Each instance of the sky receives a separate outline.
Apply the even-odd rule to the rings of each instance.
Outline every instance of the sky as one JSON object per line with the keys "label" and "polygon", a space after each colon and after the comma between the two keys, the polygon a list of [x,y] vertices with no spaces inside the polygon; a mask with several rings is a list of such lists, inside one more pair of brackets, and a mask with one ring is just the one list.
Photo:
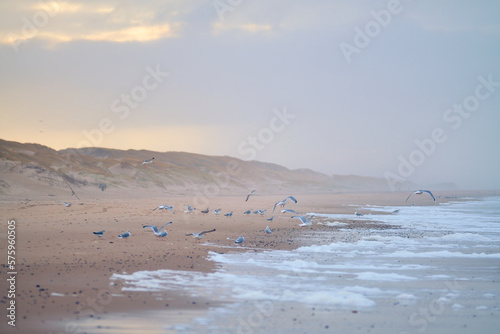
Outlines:
{"label": "sky", "polygon": [[122,149],[145,149],[159,151],[181,151],[276,163],[292,169],[307,168],[330,175],[358,175],[385,178],[390,186],[399,181],[409,181],[422,186],[451,181],[466,189],[500,189],[500,1],[395,0],[385,1],[312,0],[118,1],[23,1],[7,0],[0,3],[0,139],[38,143],[57,149],[92,146]]}

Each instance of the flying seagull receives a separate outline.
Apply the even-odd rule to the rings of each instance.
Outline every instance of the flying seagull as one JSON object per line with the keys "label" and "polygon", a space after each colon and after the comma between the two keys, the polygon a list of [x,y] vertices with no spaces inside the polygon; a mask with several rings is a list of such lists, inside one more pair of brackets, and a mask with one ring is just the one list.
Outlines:
{"label": "flying seagull", "polygon": [[406,200],[407,202],[409,198],[410,198],[412,194],[420,195],[424,193],[428,193],[432,198],[434,201],[435,203],[436,201],[434,195],[428,190],[418,190],[416,191],[415,191],[411,193],[410,194],[407,198]]}
{"label": "flying seagull", "polygon": [[94,232],[92,233],[98,236],[98,237],[102,237],[104,232],[105,232],[105,230],[101,230],[101,231]]}
{"label": "flying seagull", "polygon": [[299,213],[294,210],[290,209],[285,209],[280,211],[283,213],[290,213],[297,214]]}
{"label": "flying seagull", "polygon": [[233,243],[238,244],[244,243],[245,239],[243,236],[241,236]]}
{"label": "flying seagull", "polygon": [[188,213],[194,212],[195,209],[196,211],[196,208],[194,208],[189,205],[185,205],[187,208],[187,210],[183,212]]}
{"label": "flying seagull", "polygon": [[255,194],[256,190],[252,190],[249,194],[248,193],[245,201],[248,201],[249,197]]}
{"label": "flying seagull", "polygon": [[119,235],[118,238],[122,239],[120,238],[122,238],[126,239],[131,236],[131,235],[130,231],[126,231],[128,232],[125,232]]}
{"label": "flying seagull", "polygon": [[161,205],[152,210],[154,211],[158,209],[161,210],[170,210],[173,214],[174,212],[173,210],[174,206]]}
{"label": "flying seagull", "polygon": [[302,224],[299,224],[299,226],[311,226],[312,224],[312,218],[315,216],[313,215],[308,219],[304,216],[293,216],[290,218],[297,218],[301,220]]}
{"label": "flying seagull", "polygon": [[142,165],[150,164],[154,163],[154,159],[156,158],[152,157],[151,159],[145,160],[142,162]]}
{"label": "flying seagull", "polygon": [[59,201],[62,203],[67,207],[71,207],[72,203],[68,203],[63,201]]}
{"label": "flying seagull", "polygon": [[288,200],[289,199],[290,199],[295,203],[297,203],[297,201],[293,196],[289,196],[283,200],[276,203],[275,204],[273,209],[273,213],[275,209],[279,204],[282,207],[284,207],[286,204]]}
{"label": "flying seagull", "polygon": [[201,233],[192,233],[186,234],[186,236],[190,236],[190,235],[196,238],[197,238],[198,241],[202,239],[206,233],[210,233],[216,231],[216,229],[212,229],[212,230],[200,232]]}
{"label": "flying seagull", "polygon": [[167,223],[160,228],[158,230],[158,227],[154,225],[146,225],[142,227],[145,228],[151,228],[156,236],[157,237],[166,237],[168,234],[169,233],[165,230],[163,231],[164,228],[169,225],[173,223],[172,222],[168,222],[170,223]]}

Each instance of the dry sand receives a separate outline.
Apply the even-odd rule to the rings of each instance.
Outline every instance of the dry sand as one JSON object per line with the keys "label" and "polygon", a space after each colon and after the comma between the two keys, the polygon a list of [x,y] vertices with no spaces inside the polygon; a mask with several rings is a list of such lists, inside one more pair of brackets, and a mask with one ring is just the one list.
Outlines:
{"label": "dry sand", "polygon": [[[54,198],[25,201],[1,201],[2,225],[0,235],[2,255],[7,253],[7,221],[14,218],[16,222],[16,327],[8,326],[4,315],[0,327],[2,333],[43,333],[56,332],[54,324],[66,324],[71,328],[71,321],[88,317],[98,317],[105,313],[153,310],[169,308],[175,310],[204,308],[214,305],[208,300],[193,300],[177,295],[166,296],[166,300],[157,300],[151,293],[137,292],[122,292],[120,286],[110,285],[110,276],[116,273],[163,269],[207,271],[214,270],[214,263],[205,260],[208,251],[227,252],[240,250],[232,242],[242,234],[255,251],[262,249],[291,249],[301,246],[300,234],[306,231],[320,231],[326,227],[315,225],[311,227],[298,227],[299,221],[295,219],[288,219],[276,209],[274,222],[268,222],[274,203],[286,196],[263,196],[258,194],[245,203],[245,195],[230,197],[211,197],[206,204],[212,211],[208,214],[200,213],[208,207],[198,207],[195,213],[190,214],[184,213],[185,204],[193,204],[193,196],[141,199],[90,199],[83,197],[68,208]],[[332,213],[354,213],[351,204],[404,205],[407,193],[369,193],[360,194],[296,195],[299,203],[291,203],[286,207],[294,209],[302,214],[310,212]],[[161,225],[170,221],[174,222],[167,228],[169,235],[160,242],[152,235],[151,229],[142,229],[143,224]],[[5,292],[9,291],[5,277],[9,269],[2,263],[0,288],[2,292],[3,314],[8,302]],[[474,196],[483,194],[476,192],[439,193],[438,202],[444,202],[456,196]],[[186,234],[215,228],[217,232],[206,235],[201,243]],[[349,225],[341,228],[365,229],[364,223],[356,222],[353,214],[353,221],[346,221]],[[161,204],[174,205],[176,213],[151,209]],[[267,209],[265,216],[253,214],[242,215],[248,209]],[[118,234],[128,230],[133,234],[128,240],[117,239]],[[423,205],[432,204],[428,198],[418,197],[412,200]],[[265,234],[264,229],[267,225],[282,233]],[[106,229],[103,237],[99,238],[91,232]],[[223,212],[218,216],[214,215],[212,210],[221,208]],[[234,211],[233,217],[224,217],[223,213]],[[214,247],[209,244],[232,246],[228,248]],[[377,225],[369,224],[372,229]],[[378,228],[386,227],[381,223]]]}

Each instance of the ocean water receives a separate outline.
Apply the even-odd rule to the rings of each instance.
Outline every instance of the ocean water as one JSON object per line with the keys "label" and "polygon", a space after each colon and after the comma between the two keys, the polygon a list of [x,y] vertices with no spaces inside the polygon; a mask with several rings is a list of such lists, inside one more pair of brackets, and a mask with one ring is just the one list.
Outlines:
{"label": "ocean water", "polygon": [[[488,197],[481,200],[460,201],[437,205],[393,207],[371,206],[353,207],[353,211],[362,211],[365,216],[317,214],[315,222],[328,226],[343,226],[338,221],[344,219],[382,222],[394,227],[387,229],[334,229],[312,235],[305,233],[304,238],[309,245],[290,251],[238,252],[210,253],[209,259],[217,263],[219,270],[208,274],[170,270],[144,271],[128,274],[114,274],[111,280],[123,280],[125,290],[154,292],[161,298],[162,292],[175,291],[195,298],[199,297],[219,302],[205,312],[188,317],[176,318],[172,311],[156,312],[142,315],[136,321],[156,322],[156,332],[173,333],[428,333],[468,333],[476,331],[483,333],[496,333],[500,327],[500,197]],[[88,327],[87,332],[100,332]]]}

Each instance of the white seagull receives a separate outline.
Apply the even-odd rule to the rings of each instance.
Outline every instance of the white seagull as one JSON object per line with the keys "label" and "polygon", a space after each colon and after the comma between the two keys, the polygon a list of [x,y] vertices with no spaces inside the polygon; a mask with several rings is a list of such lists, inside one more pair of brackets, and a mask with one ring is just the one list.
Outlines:
{"label": "white seagull", "polygon": [[255,194],[256,190],[252,190],[249,194],[248,193],[245,201],[248,201],[249,197]]}
{"label": "white seagull", "polygon": [[166,237],[168,234],[169,233],[165,230],[163,231],[164,228],[169,225],[173,223],[171,222],[164,224],[159,230],[157,226],[153,225],[146,225],[142,227],[145,228],[151,228],[153,231],[155,236],[158,237]]}
{"label": "white seagull", "polygon": [[290,218],[297,218],[301,220],[302,224],[299,224],[299,226],[311,226],[312,224],[312,218],[315,216],[313,215],[308,219],[304,216],[293,216]]}
{"label": "white seagull", "polygon": [[196,211],[196,208],[194,208],[189,205],[185,205],[187,208],[187,210],[183,212],[188,213],[194,212],[195,209]]}
{"label": "white seagull", "polygon": [[196,238],[197,238],[198,241],[202,239],[206,233],[210,233],[216,231],[216,229],[212,229],[212,230],[200,232],[201,233],[192,233],[186,234],[186,236],[190,236],[190,235]]}
{"label": "white seagull", "polygon": [[68,203],[63,201],[59,201],[62,203],[67,207],[71,207],[72,203]]}
{"label": "white seagull", "polygon": [[142,162],[142,165],[145,165],[154,163],[154,159],[156,158],[152,157],[151,159],[145,160]]}
{"label": "white seagull", "polygon": [[275,204],[273,210],[274,213],[276,207],[279,205],[282,207],[284,207],[286,204],[288,200],[289,199],[290,199],[295,203],[297,203],[297,201],[293,196],[289,196],[283,200],[276,203]]}
{"label": "white seagull", "polygon": [[233,243],[238,244],[244,243],[245,239],[243,236],[241,236]]}
{"label": "white seagull", "polygon": [[219,215],[221,210],[222,209],[214,209],[214,213],[215,215]]}
{"label": "white seagull", "polygon": [[285,209],[280,211],[283,213],[290,213],[297,214],[299,213],[294,210],[290,209]]}
{"label": "white seagull", "polygon": [[173,214],[174,212],[173,210],[174,206],[161,205],[156,208],[152,210],[154,211],[158,209],[161,210],[170,210]]}
{"label": "white seagull", "polygon": [[266,226],[265,231],[265,233],[270,234],[272,233],[272,230],[268,227],[270,226]]}
{"label": "white seagull", "polygon": [[106,231],[104,230],[100,230],[102,231],[93,232],[94,235],[95,233],[98,237],[102,237],[104,232]]}
{"label": "white seagull", "polygon": [[418,190],[416,191],[415,191],[411,193],[410,194],[407,198],[406,200],[407,202],[409,198],[410,198],[412,194],[420,195],[424,193],[428,193],[432,198],[435,203],[436,201],[436,200],[434,196],[431,192],[432,191],[426,190]]}

